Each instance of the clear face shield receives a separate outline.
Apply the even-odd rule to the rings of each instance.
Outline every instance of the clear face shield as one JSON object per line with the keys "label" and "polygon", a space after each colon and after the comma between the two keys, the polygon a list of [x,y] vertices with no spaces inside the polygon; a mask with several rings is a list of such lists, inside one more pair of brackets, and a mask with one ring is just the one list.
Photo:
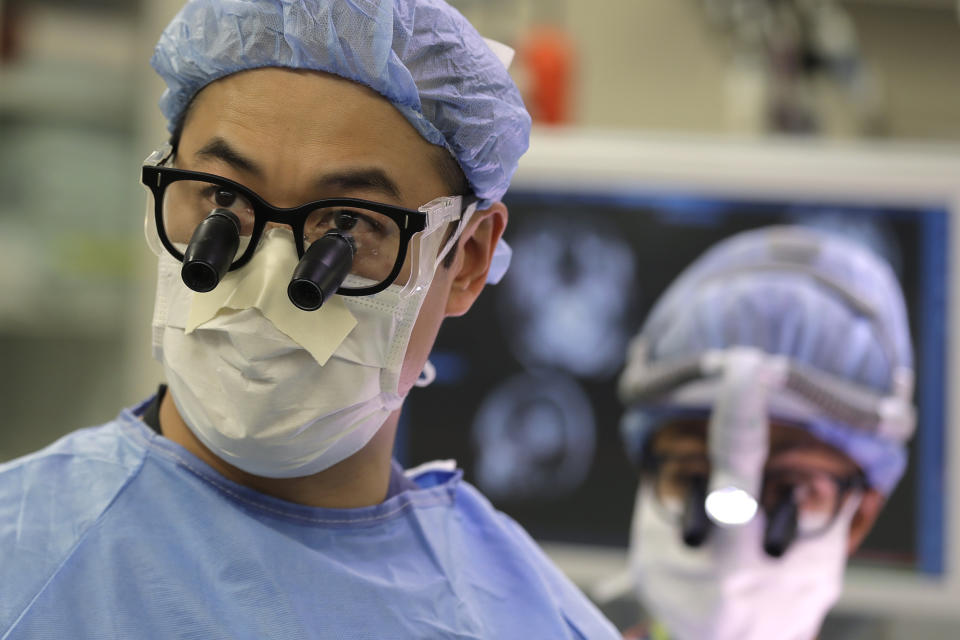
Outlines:
{"label": "clear face shield", "polygon": [[249,263],[269,228],[285,227],[292,232],[292,246],[298,261],[286,291],[292,304],[306,311],[316,310],[333,294],[348,296],[371,296],[393,285],[399,286],[401,298],[428,286],[438,265],[457,241],[478,203],[475,199],[456,196],[438,198],[415,210],[353,198],[329,198],[286,209],[275,208],[247,187],[220,176],[172,168],[172,148],[166,144],[144,160],[141,179],[149,194],[145,223],[148,244],[158,256],[165,251],[184,264],[180,275],[187,286],[197,292],[212,291],[226,274]]}

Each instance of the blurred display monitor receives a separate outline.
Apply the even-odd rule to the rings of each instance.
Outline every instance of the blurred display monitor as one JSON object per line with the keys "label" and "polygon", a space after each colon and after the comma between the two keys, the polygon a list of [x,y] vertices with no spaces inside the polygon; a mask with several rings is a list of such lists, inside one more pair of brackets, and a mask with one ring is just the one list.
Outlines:
{"label": "blurred display monitor", "polygon": [[588,589],[622,570],[638,476],[625,457],[618,430],[622,409],[614,391],[628,343],[659,296],[682,269],[720,240],[741,231],[766,225],[797,224],[831,230],[863,242],[890,261],[905,291],[916,357],[918,429],[910,448],[909,469],[853,563],[843,603],[848,610],[946,611],[958,600],[957,545],[949,544],[957,513],[957,442],[946,433],[958,408],[948,403],[957,363],[950,260],[959,241],[954,216],[960,184],[960,159],[948,149],[825,146],[808,143],[733,143],[564,132],[536,135],[505,200],[511,214],[506,236],[514,251],[512,268],[500,284],[487,289],[467,316],[446,322],[431,357],[439,375],[433,386],[411,393],[403,418],[396,451],[407,466],[438,458],[455,458],[465,474],[497,507],[517,519],[580,584]]}

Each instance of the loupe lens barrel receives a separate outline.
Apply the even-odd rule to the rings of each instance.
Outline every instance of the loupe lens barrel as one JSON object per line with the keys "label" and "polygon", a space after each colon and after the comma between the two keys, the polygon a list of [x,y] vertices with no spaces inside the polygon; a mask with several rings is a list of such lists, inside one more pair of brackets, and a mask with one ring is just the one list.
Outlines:
{"label": "loupe lens barrel", "polygon": [[690,547],[700,547],[706,539],[711,527],[711,522],[707,514],[705,506],[707,491],[707,482],[705,478],[692,483],[687,494],[682,515],[681,530],[683,542]]}
{"label": "loupe lens barrel", "polygon": [[797,536],[798,528],[798,508],[791,494],[784,497],[768,515],[768,520],[764,538],[764,550],[770,557],[780,558]]}
{"label": "loupe lens barrel", "polygon": [[184,255],[181,277],[186,285],[191,289],[198,292],[207,292],[213,290],[228,271],[236,255],[239,246],[240,226],[239,218],[232,212],[226,209],[219,208],[213,210],[195,229]]}
{"label": "loupe lens barrel", "polygon": [[288,296],[293,304],[302,310],[311,311],[320,308],[326,299],[337,291],[352,268],[355,252],[353,240],[348,236],[331,231],[312,243],[298,264],[288,287]]}

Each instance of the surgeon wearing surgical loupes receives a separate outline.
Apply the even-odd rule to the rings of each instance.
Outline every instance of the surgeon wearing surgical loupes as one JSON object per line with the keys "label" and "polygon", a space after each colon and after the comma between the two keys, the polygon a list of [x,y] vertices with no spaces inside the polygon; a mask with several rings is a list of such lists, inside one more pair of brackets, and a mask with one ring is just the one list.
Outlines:
{"label": "surgeon wearing surgical loupes", "polygon": [[390,459],[400,410],[409,389],[432,378],[427,358],[443,318],[466,313],[488,280],[496,280],[506,268],[508,250],[499,242],[508,216],[500,200],[527,145],[530,121],[506,68],[504,47],[483,40],[462,16],[440,0],[192,0],[161,35],[151,63],[168,86],[160,101],[173,137],[147,158],[140,175],[148,193],[146,237],[159,259],[152,346],[169,386],[108,424],[69,435],[41,452],[0,466],[0,637],[18,638],[614,638],[616,631],[513,521],[497,511],[446,461],[406,472]]}
{"label": "surgeon wearing surgical loupes", "polygon": [[654,621],[648,637],[684,640],[813,640],[841,591],[847,558],[863,539],[906,467],[906,442],[914,431],[912,351],[903,295],[890,267],[870,251],[844,238],[800,227],[771,227],[737,235],[717,245],[684,271],[660,298],[633,344],[618,389],[628,409],[622,421],[624,441],[641,474],[632,527],[629,569],[641,603]]}

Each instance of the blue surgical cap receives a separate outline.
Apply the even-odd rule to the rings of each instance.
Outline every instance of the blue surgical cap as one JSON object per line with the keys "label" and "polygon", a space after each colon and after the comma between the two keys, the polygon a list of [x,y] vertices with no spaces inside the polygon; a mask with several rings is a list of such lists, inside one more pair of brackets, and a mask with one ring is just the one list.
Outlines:
{"label": "blue surgical cap", "polygon": [[[740,347],[754,347],[840,379],[881,397],[894,395],[898,373],[909,372],[912,381],[913,356],[904,297],[891,266],[864,247],[845,238],[797,226],[777,226],[742,233],[717,244],[686,269],[657,301],[641,332],[649,364],[677,362],[711,351]],[[847,454],[862,467],[871,485],[887,494],[897,484],[907,464],[905,443],[822,417],[802,425],[816,437]],[[660,402],[638,403],[622,426],[628,447],[635,453],[643,440],[673,415],[690,411],[690,407],[671,407]]]}
{"label": "blue surgical cap", "polygon": [[240,71],[264,67],[284,67],[328,72],[369,87],[389,100],[428,142],[448,149],[458,161],[483,209],[502,197],[528,144],[531,121],[509,72],[478,33],[459,12],[440,0],[190,0],[164,30],[150,63],[168,85],[159,103],[171,131],[177,126],[194,96],[210,82]]}

